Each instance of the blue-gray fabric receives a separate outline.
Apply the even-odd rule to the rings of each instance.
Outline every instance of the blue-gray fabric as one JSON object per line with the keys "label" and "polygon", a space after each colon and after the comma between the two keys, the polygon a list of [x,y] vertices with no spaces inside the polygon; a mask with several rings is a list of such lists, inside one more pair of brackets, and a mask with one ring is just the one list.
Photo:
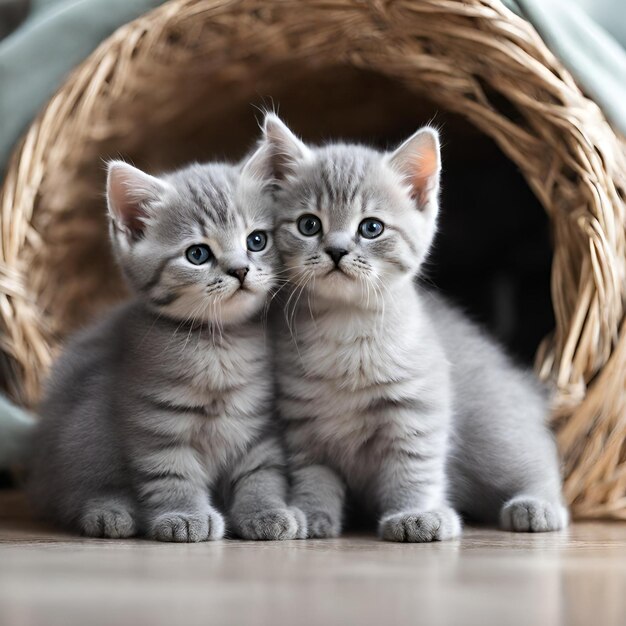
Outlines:
{"label": "blue-gray fabric", "polygon": [[7,467],[11,464],[19,462],[21,459],[23,451],[26,447],[35,422],[34,418],[29,414],[20,409],[1,396],[0,397],[0,469]]}
{"label": "blue-gray fabric", "polygon": [[90,54],[100,42],[122,25],[160,4],[164,0],[33,0],[31,14],[17,30],[0,42],[0,172],[4,171],[12,148],[38,112],[60,85],[70,70]]}
{"label": "blue-gray fabric", "polygon": [[532,23],[548,46],[575,78],[584,91],[598,104],[614,127],[626,135],[626,3],[621,0],[504,0],[505,4]]}
{"label": "blue-gray fabric", "polygon": [[[162,3],[165,0],[31,0],[31,13],[17,30],[0,42],[0,181],[11,151],[36,114],[60,85],[70,70],[86,57],[98,44],[118,27]],[[586,92],[598,103],[616,128],[626,135],[626,12],[623,0],[503,0],[510,8],[533,23],[555,55],[560,58]],[[0,397],[0,468],[14,462],[23,448],[33,423],[31,417]]]}

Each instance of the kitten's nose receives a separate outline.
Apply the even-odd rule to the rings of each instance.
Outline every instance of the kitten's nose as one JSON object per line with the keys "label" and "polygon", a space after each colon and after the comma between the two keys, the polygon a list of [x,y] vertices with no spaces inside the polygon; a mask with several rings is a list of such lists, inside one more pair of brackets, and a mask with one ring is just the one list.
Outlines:
{"label": "kitten's nose", "polygon": [[249,270],[248,266],[243,267],[233,268],[229,269],[227,273],[232,276],[236,277],[239,281],[242,286]]}
{"label": "kitten's nose", "polygon": [[348,250],[338,247],[329,247],[324,250],[330,256],[337,267],[339,266],[339,263],[342,257],[348,254]]}

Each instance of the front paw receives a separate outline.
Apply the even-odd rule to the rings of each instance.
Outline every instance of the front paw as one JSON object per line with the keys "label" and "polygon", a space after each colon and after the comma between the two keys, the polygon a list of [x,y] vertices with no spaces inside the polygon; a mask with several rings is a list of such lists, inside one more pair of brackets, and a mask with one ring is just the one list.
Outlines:
{"label": "front paw", "polygon": [[244,539],[257,540],[286,540],[306,537],[306,519],[300,510],[295,508],[273,509],[260,511],[252,515],[243,517],[237,521],[238,534]]}
{"label": "front paw", "polygon": [[453,509],[447,507],[436,510],[423,512],[402,512],[389,515],[380,520],[379,533],[382,539],[389,541],[404,542],[429,542],[446,540],[458,537],[461,533],[461,521],[459,516]]}
{"label": "front paw", "polygon": [[504,504],[500,516],[500,524],[502,529],[517,532],[546,532],[559,530],[567,526],[569,517],[566,509],[559,503],[553,503],[531,497],[519,496]]}
{"label": "front paw", "polygon": [[179,513],[175,512],[162,514],[155,518],[149,526],[148,536],[159,541],[170,542],[199,542],[220,539],[224,536],[225,528],[223,517],[216,511],[209,511],[201,513]]}
{"label": "front paw", "polygon": [[339,536],[341,532],[341,519],[334,516],[324,511],[308,511],[306,514],[307,525],[308,529],[307,534],[308,538],[335,538]]}
{"label": "front paw", "polygon": [[137,530],[135,520],[133,514],[130,509],[120,504],[111,503],[99,505],[88,506],[85,511],[80,520],[80,527],[84,535],[91,537],[118,538],[127,538],[135,535]]}

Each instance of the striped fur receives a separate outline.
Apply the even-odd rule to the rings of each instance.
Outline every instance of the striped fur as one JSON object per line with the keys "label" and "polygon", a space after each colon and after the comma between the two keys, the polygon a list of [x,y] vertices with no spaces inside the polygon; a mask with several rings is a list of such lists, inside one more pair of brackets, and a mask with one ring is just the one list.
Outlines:
{"label": "striped fur", "polygon": [[[361,146],[334,144],[314,149],[303,144],[273,114],[265,122],[266,175],[276,181],[275,200],[278,212],[276,240],[292,286],[278,330],[279,409],[293,471],[293,503],[307,514],[310,537],[336,536],[341,530],[345,494],[348,489],[378,520],[381,537],[396,541],[429,541],[456,537],[462,528],[457,510],[481,521],[500,521],[502,527],[517,530],[553,530],[567,524],[567,513],[561,501],[559,468],[554,444],[545,423],[547,398],[532,377],[516,368],[490,339],[437,296],[416,288],[414,280],[434,238],[438,208],[439,150],[436,132],[429,128],[418,132],[393,153],[386,154]],[[381,236],[370,240],[360,235],[359,225],[364,218],[376,218],[385,225]],[[310,214],[321,220],[322,230],[317,236],[305,236],[297,229],[300,216]],[[328,248],[344,250],[337,268]]]}
{"label": "striped fur", "polygon": [[[162,541],[200,541],[221,538],[225,531],[224,512],[232,533],[250,539],[287,539],[305,534],[303,514],[285,504],[287,485],[284,453],[272,425],[272,361],[260,318],[270,289],[275,285],[277,255],[271,240],[264,251],[251,252],[246,249],[246,236],[256,229],[271,231],[271,212],[264,194],[264,183],[251,174],[254,157],[242,168],[224,165],[196,165],[157,179],[119,162],[111,165],[109,185],[113,246],[135,297],[74,337],[54,367],[43,403],[31,477],[31,494],[35,507],[52,520],[91,536],[120,537],[142,534]],[[184,257],[187,247],[200,243],[208,244],[215,258],[203,265],[193,265]],[[245,263],[249,269],[243,283],[227,271],[235,264]]]}

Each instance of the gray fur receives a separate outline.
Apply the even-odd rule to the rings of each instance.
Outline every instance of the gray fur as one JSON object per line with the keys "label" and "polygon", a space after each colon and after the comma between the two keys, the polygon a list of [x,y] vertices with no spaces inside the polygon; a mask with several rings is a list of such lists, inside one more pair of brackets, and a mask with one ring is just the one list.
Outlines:
{"label": "gray fur", "polygon": [[[263,185],[251,172],[255,156],[242,168],[223,165],[196,165],[157,179],[118,161],[109,165],[108,195],[114,251],[135,296],[74,337],[54,366],[40,410],[41,422],[35,446],[30,489],[34,506],[52,520],[90,536],[125,537],[140,534],[162,541],[191,542],[218,539],[225,533],[224,512],[231,532],[248,539],[288,539],[306,534],[304,515],[286,504],[287,482],[283,449],[272,427],[272,398],[271,359],[260,317],[268,294],[275,285],[277,255],[271,239],[263,252],[248,252],[245,237],[256,229],[271,231],[272,221]],[[209,245],[216,258],[205,265],[192,265],[185,257],[186,248],[199,242]],[[239,263],[250,267],[240,290],[240,280],[227,272]]]}
{"label": "gray fur", "polygon": [[[336,536],[341,531],[343,499],[347,489],[378,517],[380,536],[393,541],[427,541],[448,539],[461,534],[459,511],[478,521],[499,522],[503,528],[520,531],[556,530],[567,524],[555,445],[545,422],[548,412],[547,397],[531,375],[518,369],[492,340],[436,294],[419,289],[414,282],[435,235],[438,208],[439,148],[436,132],[429,128],[418,132],[393,153],[386,154],[361,146],[334,144],[314,149],[303,144],[272,114],[265,121],[265,176],[275,181],[275,201],[278,207],[277,244],[292,285],[278,339],[279,407],[293,471],[293,503],[307,514],[310,536]],[[323,234],[307,238],[297,230],[298,217],[309,213],[319,217]],[[366,240],[357,230],[364,217],[374,217],[385,223],[382,236]],[[346,249],[337,271],[326,249],[330,246]]]}

